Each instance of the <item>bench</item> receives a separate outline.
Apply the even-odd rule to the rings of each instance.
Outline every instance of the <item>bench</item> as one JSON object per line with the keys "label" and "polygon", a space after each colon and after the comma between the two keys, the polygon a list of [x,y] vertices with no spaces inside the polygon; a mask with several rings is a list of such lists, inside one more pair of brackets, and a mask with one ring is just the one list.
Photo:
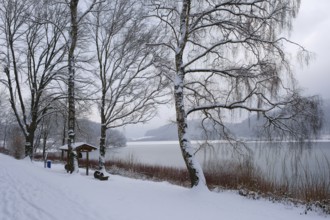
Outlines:
{"label": "bench", "polygon": [[104,176],[104,174],[103,173],[99,171],[95,171],[94,174],[94,178],[101,180],[101,181],[108,180],[109,176]]}

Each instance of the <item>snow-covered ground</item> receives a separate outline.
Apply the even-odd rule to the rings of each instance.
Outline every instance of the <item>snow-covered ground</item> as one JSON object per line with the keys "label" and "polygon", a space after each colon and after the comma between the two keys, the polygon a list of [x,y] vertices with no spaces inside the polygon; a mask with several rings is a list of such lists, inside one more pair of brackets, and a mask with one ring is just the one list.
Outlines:
{"label": "snow-covered ground", "polygon": [[66,173],[62,165],[52,165],[51,169],[43,168],[43,163],[32,163],[28,160],[19,161],[4,155],[0,154],[0,220],[62,220],[66,219],[75,220],[160,220],[198,220],[214,219],[237,220],[308,220],[329,219],[329,217],[315,212],[309,212],[305,216],[303,207],[298,207],[261,200],[253,200],[242,197],[233,192],[225,192],[217,193],[187,189],[164,182],[160,183],[132,179],[112,175],[108,181],[98,181],[91,176],[86,176],[83,170],[78,174],[71,175]]}

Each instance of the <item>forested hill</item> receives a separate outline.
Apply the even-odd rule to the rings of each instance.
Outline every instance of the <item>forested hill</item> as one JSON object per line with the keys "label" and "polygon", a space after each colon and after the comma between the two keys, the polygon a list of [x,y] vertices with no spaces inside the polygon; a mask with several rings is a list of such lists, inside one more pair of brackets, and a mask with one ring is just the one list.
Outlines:
{"label": "forested hill", "polygon": [[[245,120],[240,123],[227,123],[226,125],[231,131],[235,136],[246,139],[253,139],[257,138],[256,129],[258,125],[262,124],[262,121],[257,119],[257,116],[254,115]],[[145,135],[144,141],[148,140],[153,141],[161,141],[176,140],[178,139],[176,127],[177,126],[173,123],[167,124],[151,130],[147,131]],[[320,135],[330,135],[330,100],[323,100],[323,111],[324,115],[323,122],[323,127]],[[189,129],[189,133],[190,137],[194,140],[199,140],[204,139],[205,136],[203,131],[200,126],[200,124],[197,120],[193,120],[188,122]]]}

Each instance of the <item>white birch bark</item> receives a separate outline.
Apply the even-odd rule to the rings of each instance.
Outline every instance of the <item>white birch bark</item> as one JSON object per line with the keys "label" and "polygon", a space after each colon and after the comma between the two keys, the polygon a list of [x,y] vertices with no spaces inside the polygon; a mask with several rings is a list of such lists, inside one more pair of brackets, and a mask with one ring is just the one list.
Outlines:
{"label": "white birch bark", "polygon": [[67,167],[69,172],[71,173],[75,172],[79,172],[77,153],[75,152],[73,147],[75,142],[75,101],[75,79],[74,81],[75,75],[75,49],[77,44],[78,36],[78,22],[77,17],[79,0],[70,0],[70,11],[71,19],[69,35],[69,43],[68,41],[69,46],[68,63],[68,156]]}
{"label": "white birch bark", "polygon": [[187,120],[187,116],[184,103],[184,83],[185,73],[183,67],[183,56],[186,45],[188,39],[188,35],[187,31],[189,24],[189,15],[191,4],[191,0],[184,0],[182,5],[182,9],[180,17],[180,29],[178,38],[179,38],[178,44],[176,50],[176,54],[175,58],[176,64],[176,75],[174,81],[174,94],[176,113],[176,120],[177,124],[178,132],[179,143],[182,155],[189,173],[191,183],[191,187],[206,187],[206,183],[203,171],[199,163],[195,158],[194,154],[194,150],[191,145],[189,138],[187,134],[188,127]]}
{"label": "white birch bark", "polygon": [[89,5],[87,9],[78,17],[78,10],[79,0],[69,0],[70,16],[71,17],[70,24],[68,45],[69,49],[68,54],[68,162],[67,167],[69,172],[79,172],[77,153],[74,151],[73,146],[75,142],[75,130],[76,116],[75,111],[76,113],[75,104],[75,85],[76,63],[76,56],[75,51],[77,46],[78,40],[78,34],[79,24],[84,18],[93,8],[98,2],[97,0],[93,0]]}

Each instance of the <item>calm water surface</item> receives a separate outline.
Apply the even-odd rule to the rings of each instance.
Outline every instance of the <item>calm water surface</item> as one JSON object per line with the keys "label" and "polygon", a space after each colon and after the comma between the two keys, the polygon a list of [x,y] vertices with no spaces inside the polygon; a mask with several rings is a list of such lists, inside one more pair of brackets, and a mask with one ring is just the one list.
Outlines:
{"label": "calm water surface", "polygon": [[[242,163],[247,160],[251,162],[266,175],[279,178],[291,178],[298,175],[302,175],[307,172],[317,176],[327,176],[330,180],[330,141],[314,141],[308,146],[303,146],[286,142],[271,143],[267,142],[248,142],[245,147],[239,147],[235,148],[225,142],[217,141],[211,142],[211,145],[203,145],[202,142],[193,142],[193,145],[196,149],[201,148],[197,151],[196,155],[200,163],[205,166],[211,163],[219,163],[227,161]],[[182,158],[180,149],[177,141],[160,141],[158,142],[128,142],[127,147],[107,150],[106,159],[121,159],[148,164],[155,165],[178,167],[186,167]],[[91,156],[97,158],[98,152]]]}

